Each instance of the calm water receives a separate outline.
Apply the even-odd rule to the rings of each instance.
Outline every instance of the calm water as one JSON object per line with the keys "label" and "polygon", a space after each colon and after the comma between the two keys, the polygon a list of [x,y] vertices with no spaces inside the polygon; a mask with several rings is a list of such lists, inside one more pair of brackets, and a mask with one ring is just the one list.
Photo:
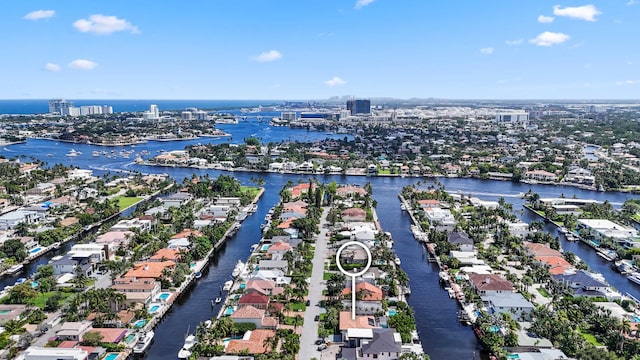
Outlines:
{"label": "calm water", "polygon": [[[375,178],[336,176],[321,176],[319,180],[329,182],[364,184],[368,181],[372,183],[382,226],[393,235],[396,251],[411,281],[412,294],[408,300],[416,311],[416,321],[423,346],[433,359],[471,359],[478,345],[470,328],[459,325],[456,319],[457,305],[438,284],[438,269],[426,261],[421,245],[414,240],[409,230],[410,220],[401,210],[397,196],[403,186],[418,182],[431,184],[430,180],[410,178]],[[156,328],[156,337],[147,357],[151,359],[174,359],[183,342],[183,335],[188,331],[194,331],[197,324],[213,316],[209,301],[219,295],[220,286],[230,278],[230,274],[238,259],[245,260],[249,254],[250,246],[260,239],[260,226],[268,209],[278,201],[278,192],[288,180],[307,180],[308,176],[303,177],[277,174],[260,174],[265,180],[266,191],[259,203],[258,212],[247,219],[240,230],[213,258],[208,271],[192,290],[184,295]],[[51,164],[58,163],[93,169],[95,174],[100,175],[108,171],[139,171],[147,173],[166,173],[179,180],[194,174],[216,176],[222,173],[217,171],[139,166],[133,162],[134,155],[129,159],[119,158],[91,157],[92,150],[111,152],[112,148],[34,140],[0,150],[0,154],[10,157],[25,155],[34,156]],[[444,178],[439,180],[449,190],[474,195],[483,199],[495,200],[502,196],[513,205],[519,216],[528,222],[536,219],[522,209],[522,200],[517,195],[532,189],[543,197],[572,196],[605,200],[620,205],[630,194],[591,192],[569,187],[519,184],[504,182]],[[266,142],[287,139],[303,141],[311,141],[337,135],[269,126],[265,123],[242,122],[237,125],[223,125],[218,127],[234,135],[232,139],[205,139],[177,142],[152,142],[125,149],[138,151],[146,149],[154,155],[160,150],[182,149],[186,144],[230,141],[236,144],[254,134]],[[608,281],[622,291],[640,297],[640,289],[615,272],[589,248],[580,244],[563,242],[564,247],[586,261],[592,269],[602,273]],[[244,184],[251,185],[250,178],[259,175],[254,173],[232,173]],[[72,149],[83,152],[78,158],[63,156]],[[23,274],[31,274],[36,269],[33,265],[26,268]],[[1,283],[12,284],[16,277],[3,279]],[[46,263],[52,254],[40,258],[39,263]],[[113,148],[117,153],[122,148]]]}
{"label": "calm water", "polygon": [[[244,107],[251,108],[261,105],[266,106],[283,104],[283,100],[129,100],[107,99],[79,100],[67,99],[73,102],[76,107],[91,105],[108,105],[113,107],[114,112],[135,112],[148,110],[151,104],[157,104],[160,111],[171,110],[183,110],[189,107],[195,107],[201,109],[236,109]],[[48,99],[27,99],[23,100],[0,100],[0,114],[39,114],[48,112]]]}

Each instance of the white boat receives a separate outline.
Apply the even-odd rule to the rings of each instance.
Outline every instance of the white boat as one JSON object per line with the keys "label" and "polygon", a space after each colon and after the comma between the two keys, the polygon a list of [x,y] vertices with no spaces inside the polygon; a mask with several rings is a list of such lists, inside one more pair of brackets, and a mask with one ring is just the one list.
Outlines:
{"label": "white boat", "polygon": [[222,301],[221,297],[217,297],[215,300],[215,304],[217,304],[221,302]]}
{"label": "white boat", "polygon": [[400,265],[401,263],[401,262],[400,258],[396,257],[394,261],[396,265]]}
{"label": "white boat", "polygon": [[406,207],[404,203],[401,203],[401,210],[406,210]]}
{"label": "white boat", "polygon": [[178,353],[178,359],[187,359],[191,356],[191,352],[190,350],[196,343],[196,336],[192,334],[189,334],[185,339],[185,341],[183,346]]}
{"label": "white boat", "polygon": [[150,330],[139,336],[138,340],[134,346],[132,351],[136,354],[141,354],[145,352],[149,347],[152,341],[154,336],[154,331]]}
{"label": "white boat", "polygon": [[5,271],[10,275],[15,274],[22,270],[24,266],[23,264],[18,264],[10,267]]}
{"label": "white boat", "polygon": [[93,157],[99,157],[100,155],[101,154],[97,151],[93,151],[92,154]]}
{"label": "white boat", "polygon": [[232,276],[235,278],[241,275],[242,273],[245,269],[245,264],[240,260],[238,260],[238,261],[232,272]]}
{"label": "white boat", "polygon": [[230,280],[224,283],[223,291],[229,291],[233,285],[233,281]]}
{"label": "white boat", "polygon": [[633,273],[627,276],[627,279],[635,283],[636,284],[640,285],[640,273],[636,273],[638,272],[634,273]]}
{"label": "white boat", "polygon": [[71,149],[66,155],[66,156],[71,157],[75,157],[81,154],[82,153],[75,150],[76,149]]}

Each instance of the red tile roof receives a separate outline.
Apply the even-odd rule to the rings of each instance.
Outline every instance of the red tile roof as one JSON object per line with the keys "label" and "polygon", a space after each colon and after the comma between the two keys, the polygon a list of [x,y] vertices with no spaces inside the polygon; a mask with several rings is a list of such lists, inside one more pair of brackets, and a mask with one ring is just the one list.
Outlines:
{"label": "red tile roof", "polygon": [[[361,300],[366,301],[381,301],[383,297],[382,289],[365,281],[362,281],[356,285],[356,294],[362,290],[363,294]],[[351,287],[343,289],[342,295],[346,296],[351,294]]]}
{"label": "red tile roof", "polygon": [[501,276],[496,274],[478,274],[470,273],[468,275],[470,280],[474,287],[479,291],[511,291],[515,290],[515,289],[512,283]]}
{"label": "red tile roof", "polygon": [[226,353],[238,353],[244,350],[247,350],[249,354],[261,354],[267,352],[263,344],[265,343],[265,339],[275,336],[275,330],[268,330],[260,329],[258,330],[253,330],[247,340],[231,340],[228,344],[225,350]]}

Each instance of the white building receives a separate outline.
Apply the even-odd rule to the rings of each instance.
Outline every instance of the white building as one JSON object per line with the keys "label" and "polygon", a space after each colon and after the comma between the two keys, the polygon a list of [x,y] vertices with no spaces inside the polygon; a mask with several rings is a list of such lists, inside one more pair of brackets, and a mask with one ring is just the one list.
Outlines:
{"label": "white building", "polygon": [[638,235],[635,229],[617,224],[609,220],[603,219],[578,219],[577,224],[577,230],[586,230],[597,241],[608,239],[611,239],[618,242],[629,243],[633,241]]}
{"label": "white building", "polygon": [[529,113],[520,111],[516,111],[512,112],[499,113],[495,115],[495,121],[499,123],[524,123],[529,121]]}
{"label": "white building", "polygon": [[83,360],[88,359],[89,354],[86,350],[79,348],[70,348],[40,347],[31,346],[15,359],[22,360]]}
{"label": "white building", "polygon": [[434,227],[438,231],[445,231],[450,232],[454,230],[457,222],[452,214],[448,209],[444,209],[437,207],[433,207],[424,210],[426,216],[429,221],[430,225]]}

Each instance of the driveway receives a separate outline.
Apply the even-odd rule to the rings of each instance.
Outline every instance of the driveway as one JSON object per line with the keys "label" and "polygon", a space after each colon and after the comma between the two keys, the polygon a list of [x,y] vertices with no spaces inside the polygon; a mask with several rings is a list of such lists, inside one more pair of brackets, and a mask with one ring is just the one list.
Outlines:
{"label": "driveway", "polygon": [[308,360],[314,358],[320,359],[321,353],[317,351],[317,346],[315,342],[318,338],[318,322],[314,321],[315,316],[319,316],[321,308],[320,309],[319,304],[322,299],[322,292],[325,287],[323,279],[324,269],[324,262],[326,254],[328,240],[326,235],[325,224],[325,220],[328,213],[328,208],[324,208],[319,225],[322,233],[316,239],[314,257],[312,261],[313,268],[309,288],[308,299],[311,305],[305,309],[304,323],[300,339],[300,349],[298,358]]}

